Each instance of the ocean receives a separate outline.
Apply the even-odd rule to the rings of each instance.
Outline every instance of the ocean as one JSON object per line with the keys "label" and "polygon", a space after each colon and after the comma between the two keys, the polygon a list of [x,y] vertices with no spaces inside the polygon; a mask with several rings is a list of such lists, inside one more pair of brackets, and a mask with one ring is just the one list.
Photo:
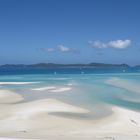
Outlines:
{"label": "ocean", "polygon": [[106,68],[102,67],[96,67],[92,68],[1,68],[0,71],[0,75],[11,75],[28,74],[56,74],[54,73],[61,74],[79,74],[83,73],[88,74],[93,74],[98,73],[96,74],[102,73],[100,74],[105,73],[120,73],[124,72],[129,73],[139,73],[140,71],[139,67],[130,67],[126,68],[120,67],[110,67]]}

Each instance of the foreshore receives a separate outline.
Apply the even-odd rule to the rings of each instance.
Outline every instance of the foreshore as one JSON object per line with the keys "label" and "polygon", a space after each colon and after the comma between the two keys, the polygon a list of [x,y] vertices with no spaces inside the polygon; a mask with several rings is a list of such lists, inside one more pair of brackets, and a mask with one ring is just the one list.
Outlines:
{"label": "foreshore", "polygon": [[63,116],[54,115],[53,113],[65,113],[69,114],[73,113],[78,114],[87,114],[91,111],[77,106],[71,105],[65,102],[60,101],[56,99],[50,98],[43,99],[24,103],[20,103],[24,98],[17,93],[7,90],[0,90],[0,135],[1,139],[15,138],[22,139],[38,139],[69,140],[73,139],[74,140],[89,139],[89,140],[93,139],[97,140],[104,139],[120,140],[127,139],[127,140],[131,139],[136,140],[140,139],[140,113],[135,111],[115,106],[112,106],[112,114],[104,118],[92,120],[86,120],[63,117]]}

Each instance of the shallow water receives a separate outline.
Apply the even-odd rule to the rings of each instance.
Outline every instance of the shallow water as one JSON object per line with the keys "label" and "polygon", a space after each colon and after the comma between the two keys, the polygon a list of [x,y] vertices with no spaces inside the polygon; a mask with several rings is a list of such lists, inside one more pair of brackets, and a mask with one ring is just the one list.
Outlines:
{"label": "shallow water", "polygon": [[[81,114],[81,120],[83,117],[83,119],[87,118],[89,119],[94,116],[94,118],[98,118],[101,116],[106,116],[110,114],[111,110],[110,105],[114,105],[123,107],[138,111],[140,111],[140,92],[139,94],[140,89],[139,84],[140,86],[140,74],[138,73],[114,73],[109,74],[42,74],[14,75],[4,75],[0,76],[0,82],[5,82],[5,84],[0,84],[0,89],[6,89],[14,91],[20,94],[24,97],[24,101],[21,102],[26,102],[47,98],[54,98],[70,104],[76,105],[90,110],[90,114],[87,116],[82,116]],[[72,117],[79,118],[78,114],[74,114],[54,113],[54,115],[62,115],[68,117]],[[36,82],[38,83],[24,84],[15,85],[13,84],[6,84],[6,82]],[[53,92],[53,89],[39,90],[33,90],[37,88],[51,87],[55,87],[56,92]],[[118,84],[119,82],[123,82],[123,85],[119,87]],[[65,91],[61,89],[68,88],[69,86],[70,90]],[[110,80],[114,83],[113,85],[109,84],[108,81]],[[118,79],[117,83],[115,83],[114,79]],[[137,90],[128,90],[132,88],[132,89],[135,88]],[[125,87],[129,84],[129,88]],[[58,92],[60,91],[62,90],[62,92]],[[122,86],[125,85],[124,87]]]}

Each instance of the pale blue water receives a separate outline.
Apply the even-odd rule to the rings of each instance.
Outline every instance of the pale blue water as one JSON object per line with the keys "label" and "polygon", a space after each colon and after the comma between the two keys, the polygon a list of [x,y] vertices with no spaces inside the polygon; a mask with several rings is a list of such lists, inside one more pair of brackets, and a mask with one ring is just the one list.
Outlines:
{"label": "pale blue water", "polygon": [[[140,73],[103,73],[97,74],[93,73],[95,74],[40,74],[8,75],[0,75],[0,82],[39,82],[37,83],[28,84],[22,85],[9,85],[11,84],[0,85],[0,89],[6,89],[14,91],[20,94],[24,97],[24,102],[32,101],[42,99],[48,98],[52,98],[60,100],[64,102],[76,105],[82,107],[90,109],[93,114],[95,108],[96,110],[98,106],[98,111],[94,115],[98,117],[102,114],[106,115],[110,113],[111,112],[110,107],[110,105],[114,105],[123,107],[138,111],[140,111],[140,92],[131,91],[125,88],[119,87],[114,86],[107,84],[106,80],[107,81],[114,78],[119,78],[120,80],[124,80],[129,83],[133,83],[132,86],[137,85],[138,89],[140,89]],[[49,86],[54,86],[57,88],[69,87],[72,89],[71,90],[60,93],[54,93],[50,91],[52,90],[40,91],[35,91],[31,89],[43,87],[47,87]]]}

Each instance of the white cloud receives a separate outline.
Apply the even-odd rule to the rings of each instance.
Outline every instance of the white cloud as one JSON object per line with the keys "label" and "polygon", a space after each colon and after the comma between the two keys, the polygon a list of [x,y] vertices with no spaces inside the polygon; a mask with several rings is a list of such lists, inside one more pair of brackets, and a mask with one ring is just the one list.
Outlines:
{"label": "white cloud", "polygon": [[108,45],[109,46],[113,48],[116,48],[121,49],[126,48],[131,44],[131,40],[118,40],[114,41],[110,41]]}
{"label": "white cloud", "polygon": [[125,40],[118,40],[110,41],[106,43],[104,43],[100,41],[95,41],[94,42],[92,41],[87,42],[93,47],[98,48],[110,48],[123,49],[128,48],[126,47],[130,46],[131,42],[132,41],[127,39]]}
{"label": "white cloud", "polygon": [[70,48],[63,45],[57,45],[59,46],[52,48],[54,47],[48,48],[39,48],[39,50],[41,50],[43,52],[48,52],[46,53],[54,52],[58,52],[67,53],[65,52],[77,53],[78,55],[79,52],[80,51],[75,48]]}
{"label": "white cloud", "polygon": [[60,52],[68,52],[75,53],[79,53],[79,51],[75,48],[70,48],[63,45],[59,45],[57,46]]}
{"label": "white cloud", "polygon": [[71,49],[67,47],[66,47],[63,45],[58,45],[58,49],[62,52],[67,52],[71,51]]}

